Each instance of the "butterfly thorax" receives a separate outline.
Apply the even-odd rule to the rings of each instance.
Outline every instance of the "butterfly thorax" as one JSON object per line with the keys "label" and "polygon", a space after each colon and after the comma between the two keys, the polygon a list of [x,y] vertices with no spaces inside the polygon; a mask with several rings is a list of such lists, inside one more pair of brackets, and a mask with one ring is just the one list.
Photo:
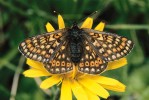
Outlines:
{"label": "butterfly thorax", "polygon": [[82,30],[77,27],[79,26],[74,26],[70,29],[69,29],[68,33],[69,47],[70,48],[68,48],[70,52],[69,53],[72,63],[73,61],[76,65],[76,63],[79,63],[82,57],[83,51],[83,41],[82,34]]}

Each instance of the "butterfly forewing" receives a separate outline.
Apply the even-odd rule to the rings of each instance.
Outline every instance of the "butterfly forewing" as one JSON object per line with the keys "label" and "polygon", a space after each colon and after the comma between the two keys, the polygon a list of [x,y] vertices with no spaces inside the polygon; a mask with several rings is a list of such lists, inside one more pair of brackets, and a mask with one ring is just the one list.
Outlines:
{"label": "butterfly forewing", "polygon": [[60,45],[61,41],[62,41],[64,36],[66,35],[64,34],[66,30],[64,29],[62,30],[58,30],[53,32],[40,35],[38,35],[34,37],[29,38],[25,40],[19,45],[19,49],[20,51],[24,56],[33,60],[39,61],[44,63],[45,62],[50,61],[48,60],[52,58],[51,57],[56,50]]}
{"label": "butterfly forewing", "polygon": [[91,42],[98,51],[98,52],[102,57],[103,59],[104,57],[107,62],[116,60],[121,58],[125,56],[130,52],[133,47],[133,45],[134,45],[132,41],[127,39],[127,38],[120,36],[117,35],[112,33],[101,32],[91,29],[84,29],[85,32]]}
{"label": "butterfly forewing", "polygon": [[99,56],[97,54],[91,46],[90,43],[85,40],[84,43],[84,53],[80,62],[79,65],[78,63],[79,69],[78,67],[79,71],[90,74],[98,74],[104,71],[107,67],[107,62]]}

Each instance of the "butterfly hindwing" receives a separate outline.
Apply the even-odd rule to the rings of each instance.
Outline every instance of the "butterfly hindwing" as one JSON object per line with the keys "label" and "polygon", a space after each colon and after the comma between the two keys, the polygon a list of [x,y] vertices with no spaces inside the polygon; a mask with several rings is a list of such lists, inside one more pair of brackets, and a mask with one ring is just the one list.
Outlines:
{"label": "butterfly hindwing", "polygon": [[57,53],[56,51],[55,57],[51,60],[45,64],[45,67],[50,73],[55,74],[65,73],[71,71],[73,68],[73,64],[70,59],[70,55],[69,57],[67,51],[68,45],[68,41],[65,41],[61,47]]}
{"label": "butterfly hindwing", "polygon": [[59,30],[52,32],[40,35],[38,35],[34,37],[29,38],[25,40],[21,43],[20,42],[19,49],[24,56],[33,60],[39,61],[44,63],[45,62],[50,61],[48,60],[52,58],[51,57],[58,47],[61,46],[62,43],[60,42],[63,40],[63,36],[65,36],[65,30],[63,29],[64,30]]}
{"label": "butterfly hindwing", "polygon": [[85,35],[88,35],[89,39],[94,46],[98,51],[98,53],[102,55],[104,59],[105,57],[106,61],[109,61],[107,62],[117,60],[125,56],[130,52],[133,47],[133,45],[134,45],[132,41],[127,39],[127,38],[120,36],[119,36],[115,34],[103,32],[98,31],[91,29],[84,29],[87,34]]}
{"label": "butterfly hindwing", "polygon": [[106,69],[107,65],[106,61],[105,61],[100,57],[98,56],[89,43],[90,42],[84,41],[84,53],[80,62],[78,65],[79,66],[78,70],[85,73],[92,74],[98,74],[102,72]]}

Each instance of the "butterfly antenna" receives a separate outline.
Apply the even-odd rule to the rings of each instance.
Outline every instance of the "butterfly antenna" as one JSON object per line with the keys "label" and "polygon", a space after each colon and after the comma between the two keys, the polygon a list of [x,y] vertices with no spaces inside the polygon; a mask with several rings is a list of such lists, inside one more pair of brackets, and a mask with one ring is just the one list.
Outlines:
{"label": "butterfly antenna", "polygon": [[93,17],[96,13],[97,15],[98,11],[96,11],[92,13],[86,17],[84,17],[84,18],[79,20],[78,23],[81,22],[83,22],[86,18],[91,17]]}

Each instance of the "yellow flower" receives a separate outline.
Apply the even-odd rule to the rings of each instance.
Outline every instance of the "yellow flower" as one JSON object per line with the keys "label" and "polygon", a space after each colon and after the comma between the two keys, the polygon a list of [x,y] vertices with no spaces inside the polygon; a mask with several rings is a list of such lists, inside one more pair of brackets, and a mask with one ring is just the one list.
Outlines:
{"label": "yellow flower", "polygon": [[[98,97],[106,98],[110,95],[109,94],[107,90],[111,90],[120,92],[124,92],[125,90],[125,85],[114,79],[106,77],[99,75],[92,75],[78,72],[76,67],[74,67],[73,71],[69,73],[63,74],[52,74],[50,73],[45,69],[43,64],[39,62],[31,60],[32,59],[27,59],[27,64],[32,67],[31,68],[23,73],[26,77],[35,77],[48,76],[48,78],[43,81],[40,86],[43,89],[47,89],[57,84],[57,85],[61,84],[61,91],[60,100],[72,100],[72,92],[78,100],[100,100],[100,98]],[[122,59],[108,63],[108,68],[105,70],[110,70],[118,68],[127,64],[127,62],[126,58],[122,58]],[[92,27],[93,19],[89,17],[84,21],[84,22],[81,27],[82,28],[90,28]],[[58,21],[59,29],[65,28],[65,25],[63,19],[61,15],[58,15]],[[100,22],[95,28],[95,30],[103,31],[105,24],[106,23]],[[46,27],[48,32],[50,32],[55,30],[51,24],[47,22]]]}

